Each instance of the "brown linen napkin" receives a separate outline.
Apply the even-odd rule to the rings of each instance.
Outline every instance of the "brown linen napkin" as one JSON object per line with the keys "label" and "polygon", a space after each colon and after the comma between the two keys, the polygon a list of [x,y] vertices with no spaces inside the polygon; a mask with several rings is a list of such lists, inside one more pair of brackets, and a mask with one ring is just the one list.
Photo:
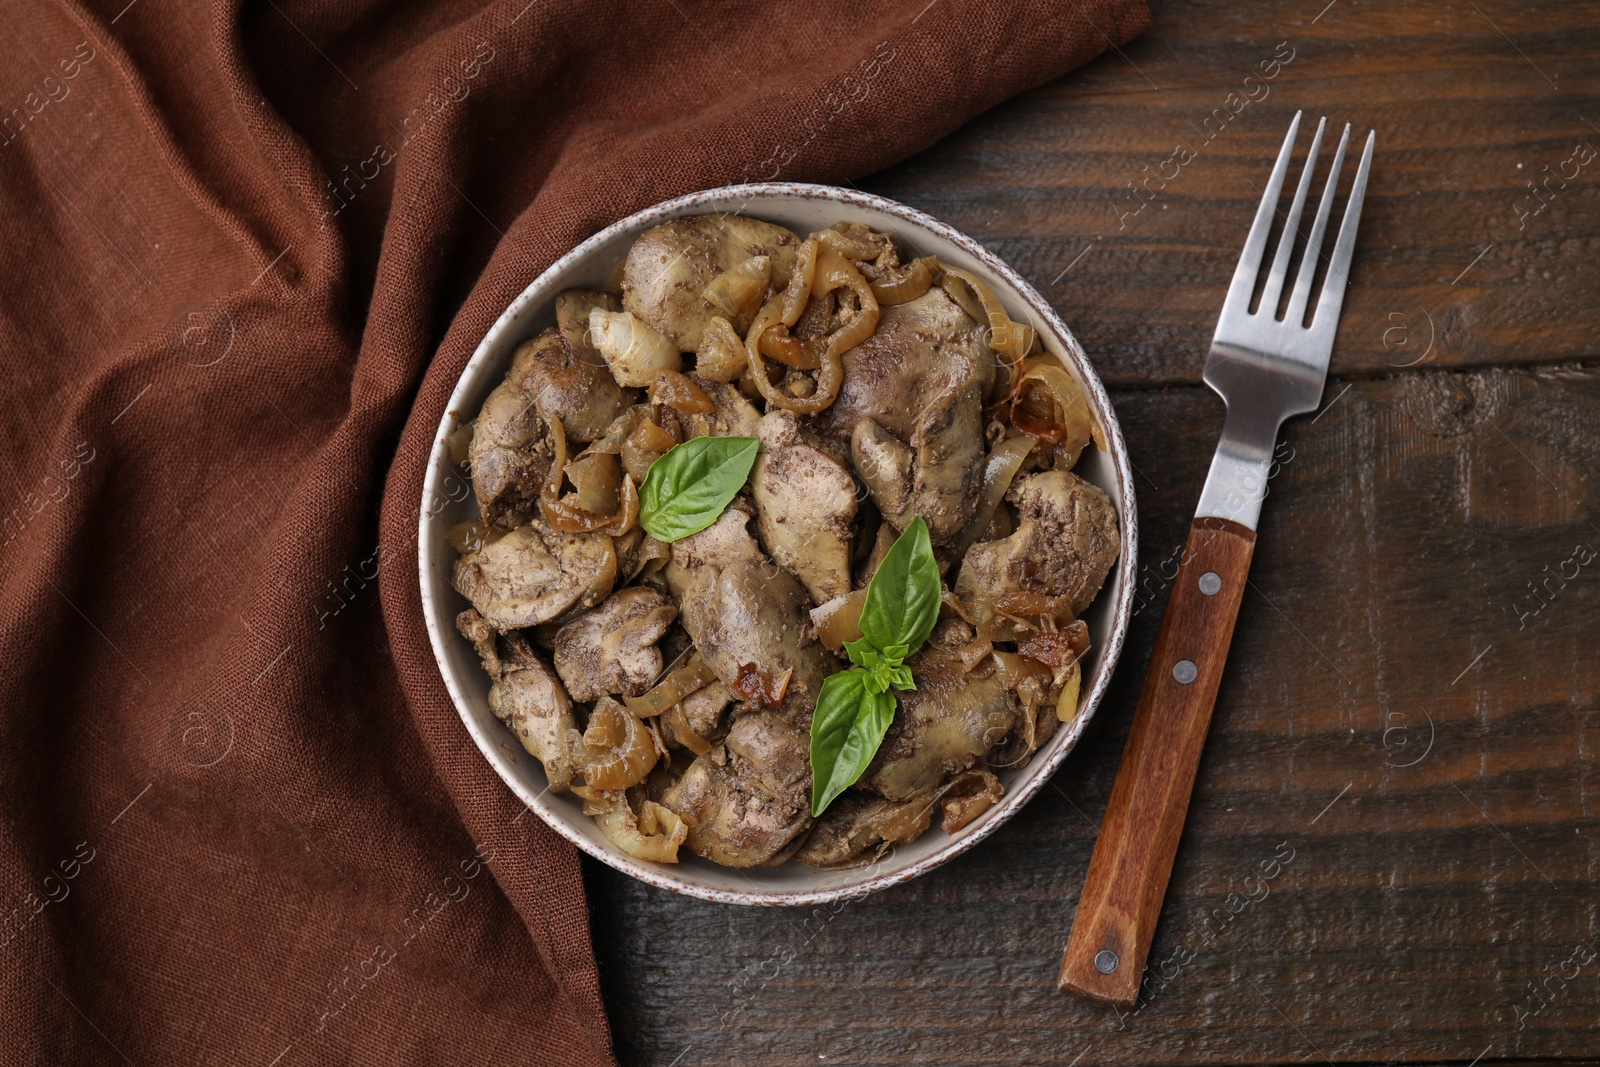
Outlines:
{"label": "brown linen napkin", "polygon": [[0,412],[0,574],[6,611],[0,620],[0,1060],[56,1063],[613,1063],[576,852],[518,805],[473,748],[442,688],[421,621],[415,569],[415,525],[427,445],[457,375],[493,318],[545,265],[598,227],[667,195],[744,179],[846,180],[905,157],[998,101],[1077,66],[1148,25],[1143,0],[758,4],[504,2],[485,5],[137,0],[62,0],[0,13],[7,58],[0,66],[0,350],[8,404]]}

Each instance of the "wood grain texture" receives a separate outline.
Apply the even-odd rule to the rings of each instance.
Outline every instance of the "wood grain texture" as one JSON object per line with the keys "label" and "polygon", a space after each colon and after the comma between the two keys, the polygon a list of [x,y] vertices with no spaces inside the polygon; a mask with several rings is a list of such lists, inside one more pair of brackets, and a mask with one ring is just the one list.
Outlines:
{"label": "wood grain texture", "polygon": [[[1198,382],[1207,345],[1269,168],[1295,110],[1377,131],[1376,152],[1331,375],[1582,358],[1600,351],[1600,158],[1565,170],[1577,176],[1533,200],[1526,183],[1560,171],[1580,143],[1600,153],[1600,14],[1592,3],[1546,4],[1522,13],[1512,4],[1457,0],[1339,1],[1313,22],[1326,3],[1152,3],[1157,26],[1149,35],[1079,73],[1015,99],[869,184],[872,190],[913,203],[981,240],[1018,269],[1058,308],[1110,383]],[[1236,92],[1259,96],[1226,121],[1205,121]],[[1294,54],[1269,81],[1260,81],[1260,65],[1282,51]],[[1181,145],[1194,151],[1192,161],[1164,166]]]}
{"label": "wood grain texture", "polygon": [[[739,909],[680,899],[588,862],[596,943],[619,1052],[628,1065],[1008,1064],[1513,1063],[1595,1057],[1600,1019],[1600,935],[1600,660],[1600,557],[1577,563],[1600,544],[1600,372],[1597,160],[1519,234],[1513,204],[1524,175],[1563,159],[1600,112],[1600,19],[1592,2],[1518,8],[1503,2],[1159,3],[1152,34],[1070,78],[1021,97],[862,187],[900,198],[978,236],[1043,286],[1106,377],[1139,474],[1140,596],[1121,670],[1078,749],[1042,793],[981,847],[926,877],[831,913]],[[1138,1006],[1123,1013],[1062,996],[1053,983],[1190,516],[1222,423],[1222,403],[1197,383],[1204,353],[1264,170],[1294,107],[1374,124],[1380,137],[1356,265],[1323,409],[1286,425],[1228,663]],[[1261,106],[1251,104],[1159,200],[1117,232],[1112,206],[1125,181],[1170,154],[1172,131],[1200,118],[1285,38],[1298,49]],[[1097,235],[1104,239],[1052,284]]]}
{"label": "wood grain texture", "polygon": [[1195,519],[1174,570],[1171,588],[1085,883],[1057,982],[1062,989],[1100,1003],[1131,1009],[1136,1002],[1183,826],[1249,572],[1256,532],[1227,519]]}

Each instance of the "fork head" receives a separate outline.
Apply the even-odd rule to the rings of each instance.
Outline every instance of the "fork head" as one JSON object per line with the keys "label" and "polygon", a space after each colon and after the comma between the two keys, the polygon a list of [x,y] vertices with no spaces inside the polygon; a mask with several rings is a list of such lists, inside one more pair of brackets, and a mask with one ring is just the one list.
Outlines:
{"label": "fork head", "polygon": [[[1282,228],[1282,233],[1265,278],[1258,307],[1252,312],[1251,303],[1302,117],[1298,111],[1291,123],[1261,199],[1222,310],[1204,370],[1204,379],[1229,405],[1229,434],[1264,438],[1265,449],[1270,455],[1280,423],[1291,415],[1314,410],[1320,401],[1346,285],[1375,142],[1375,132],[1369,132],[1331,255],[1324,256],[1322,246],[1350,135],[1349,123],[1344,127],[1309,233],[1299,227],[1327,120],[1320,120]],[[1285,305],[1282,299],[1296,237],[1305,236],[1305,249]],[[1309,325],[1305,317],[1318,262],[1324,258],[1327,264],[1326,276]]]}

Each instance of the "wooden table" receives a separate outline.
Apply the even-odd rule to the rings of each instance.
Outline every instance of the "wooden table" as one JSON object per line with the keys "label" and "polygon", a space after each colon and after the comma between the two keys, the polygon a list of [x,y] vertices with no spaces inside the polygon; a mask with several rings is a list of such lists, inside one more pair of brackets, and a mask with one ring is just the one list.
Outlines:
{"label": "wooden table", "polygon": [[[1595,501],[1600,435],[1600,4],[1548,3],[1529,13],[1503,0],[1160,3],[1153,33],[1084,70],[999,107],[921,155],[860,184],[954,223],[1019,268],[1062,312],[1109,386],[1137,467],[1143,598],[1114,684],[1080,747],[1037,799],[978,849],[934,873],[831,914],[732,908],[675,897],[589,863],[594,928],[619,1054],[625,1064],[1169,1064],[1519,1061],[1600,1056],[1600,828],[1589,793],[1600,743],[1600,524]],[[1377,151],[1353,276],[1322,411],[1288,425],[1247,593],[1139,1010],[1123,1015],[1061,995],[1053,983],[1180,544],[1221,425],[1222,405],[1199,381],[1204,352],[1265,173],[1294,109],[1377,129]],[[1275,54],[1281,65],[1265,96],[1231,115],[1226,99]],[[1141,207],[1131,187],[1159,171],[1181,142],[1195,155]],[[1263,888],[1252,876],[1276,858],[1279,874]]]}

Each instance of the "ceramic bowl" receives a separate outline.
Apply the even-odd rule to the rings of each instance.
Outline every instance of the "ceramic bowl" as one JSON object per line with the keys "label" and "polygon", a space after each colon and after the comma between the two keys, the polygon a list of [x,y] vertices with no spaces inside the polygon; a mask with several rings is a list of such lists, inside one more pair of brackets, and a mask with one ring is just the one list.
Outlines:
{"label": "ceramic bowl", "polygon": [[[595,858],[653,886],[714,901],[751,905],[811,905],[836,902],[907,881],[977,845],[1034,797],[1073,749],[1107,689],[1132,612],[1137,541],[1132,470],[1114,411],[1084,351],[1054,311],[1020,275],[977,242],[918,210],[859,191],[809,184],[759,183],[703,191],[668,200],[608,226],[556,261],[516,298],[486,334],[459,380],[432,446],[420,515],[419,556],[422,607],[440,672],[467,729],[490,765],[516,795],[558,833]],[[568,288],[603,289],[638,234],[670,218],[714,212],[738,213],[786,226],[801,236],[843,220],[894,233],[905,255],[937,255],[942,262],[976,273],[994,289],[1013,318],[1031,324],[1082,386],[1108,438],[1109,450],[1087,449],[1075,471],[1104,490],[1118,508],[1122,538],[1121,558],[1086,616],[1094,646],[1085,659],[1079,711],[1025,767],[1000,772],[1005,798],[952,837],[935,825],[913,842],[895,848],[870,865],[830,872],[792,862],[770,869],[731,869],[683,852],[680,864],[666,865],[633,859],[608,841],[574,796],[550,794],[541,766],[492,714],[487,704],[488,679],[475,652],[454,628],[454,616],[468,605],[449,583],[456,555],[444,536],[451,526],[477,514],[464,469],[451,462],[445,438],[476,414],[488,393],[503,379],[515,345],[553,323],[553,298]]]}

